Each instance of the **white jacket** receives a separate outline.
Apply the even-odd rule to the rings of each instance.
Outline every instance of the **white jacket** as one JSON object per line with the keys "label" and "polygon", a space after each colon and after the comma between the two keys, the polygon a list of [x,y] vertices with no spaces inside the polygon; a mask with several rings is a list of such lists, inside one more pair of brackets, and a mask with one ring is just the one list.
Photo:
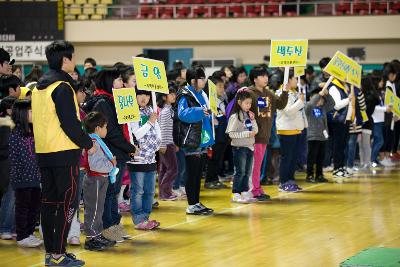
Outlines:
{"label": "white jacket", "polygon": [[[306,117],[304,113],[304,109],[305,103],[298,98],[299,92],[289,91],[288,96],[288,100],[287,104],[285,108],[281,110],[277,110],[276,126],[277,130],[297,130],[301,131],[308,126]],[[276,94],[279,95],[283,92],[279,89]]]}

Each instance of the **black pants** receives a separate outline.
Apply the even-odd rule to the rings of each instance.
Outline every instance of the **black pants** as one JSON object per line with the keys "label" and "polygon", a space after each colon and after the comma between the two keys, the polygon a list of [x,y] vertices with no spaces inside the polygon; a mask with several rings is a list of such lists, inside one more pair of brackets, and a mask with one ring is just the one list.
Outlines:
{"label": "black pants", "polygon": [[397,152],[400,139],[400,121],[396,121],[398,122],[395,122],[394,127],[394,145],[393,143],[392,148],[391,152],[393,153],[395,153]]}
{"label": "black pants", "polygon": [[389,123],[390,124],[385,124],[383,130],[383,134],[384,144],[381,149],[381,152],[391,152],[393,148],[394,140],[394,132],[395,131],[391,130],[391,124]]}
{"label": "black pants", "polygon": [[23,240],[33,234],[35,230],[35,226],[36,222],[40,209],[40,198],[41,192],[40,188],[21,188],[15,190],[15,219],[16,225],[17,241]]}
{"label": "black pants", "polygon": [[314,165],[316,165],[316,173],[315,171],[316,176],[315,177],[322,176],[323,164],[324,160],[325,150],[326,141],[318,141],[310,140],[312,141],[308,141],[308,145],[307,166],[307,176],[312,176],[314,177]]}
{"label": "black pants", "polygon": [[9,159],[4,159],[6,160],[0,160],[0,207],[1,205],[1,200],[3,195],[7,190],[9,184],[10,172],[10,164]]}
{"label": "black pants", "polygon": [[186,163],[187,177],[186,185],[185,187],[187,196],[188,204],[190,205],[194,205],[200,202],[199,198],[200,192],[201,182],[202,170],[204,166],[205,160],[205,155],[189,155],[185,156]]}
{"label": "black pants", "polygon": [[217,143],[212,146],[212,152],[213,150],[212,159],[208,158],[207,163],[207,171],[205,183],[206,181],[206,183],[218,181],[218,175],[222,176],[223,174],[223,162],[225,154],[225,152],[227,144],[225,143]]}
{"label": "black pants", "polygon": [[77,185],[79,177],[79,169],[78,162],[75,166],[52,167],[41,168],[42,180],[42,195],[41,220],[45,249],[47,253],[60,254],[65,253],[66,243],[72,220],[78,205]]}
{"label": "black pants", "polygon": [[346,124],[342,123],[334,123],[332,124],[333,136],[333,153],[334,169],[336,170],[344,167],[345,157],[345,149],[347,144],[348,136],[348,127]]}

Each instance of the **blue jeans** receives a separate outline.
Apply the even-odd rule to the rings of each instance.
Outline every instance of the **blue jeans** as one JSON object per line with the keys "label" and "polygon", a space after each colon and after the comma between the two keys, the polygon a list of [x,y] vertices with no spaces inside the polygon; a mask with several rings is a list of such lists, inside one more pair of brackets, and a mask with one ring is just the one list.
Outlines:
{"label": "blue jeans", "polygon": [[297,163],[298,153],[297,149],[299,149],[299,145],[301,140],[301,133],[296,135],[279,135],[279,138],[281,146],[280,148],[281,153],[280,176],[280,183],[281,185],[285,184],[294,183],[295,179],[294,175],[295,173]]}
{"label": "blue jeans", "polygon": [[233,154],[233,158],[234,166],[236,171],[234,176],[232,193],[240,193],[249,191],[249,179],[251,174],[253,162],[253,158],[254,152],[248,148],[242,147],[232,147]]}
{"label": "blue jeans", "polygon": [[131,213],[133,217],[133,221],[135,225],[143,222],[148,220],[152,210],[152,206],[155,190],[156,171],[150,172],[130,172],[131,182]]}
{"label": "blue jeans", "polygon": [[1,201],[0,216],[0,233],[15,233],[16,229],[15,228],[16,224],[15,223],[15,192],[12,188],[11,183],[10,183]]}
{"label": "blue jeans", "polygon": [[103,218],[103,228],[106,229],[114,225],[119,225],[121,218],[118,207],[118,196],[121,189],[122,183],[122,179],[126,166],[125,162],[118,162],[117,167],[119,168],[119,172],[116,178],[116,182],[113,184],[109,183],[107,190],[104,206],[104,210],[102,220]]}
{"label": "blue jeans", "polygon": [[373,130],[373,138],[372,147],[371,158],[371,162],[377,162],[378,154],[384,143],[383,132],[384,122],[380,122],[382,123],[374,123]]}
{"label": "blue jeans", "polygon": [[352,168],[354,165],[354,160],[356,155],[357,143],[358,134],[350,134],[347,146],[347,167]]}
{"label": "blue jeans", "polygon": [[302,168],[307,162],[307,130],[308,129],[304,128],[300,136],[300,138],[297,149],[298,152],[297,163],[298,166],[295,167],[300,167]]}
{"label": "blue jeans", "polygon": [[186,183],[187,176],[186,169],[186,164],[185,155],[183,151],[181,149],[176,153],[178,165],[178,174],[175,179],[173,185],[173,189],[176,190],[180,188],[181,187],[185,187]]}

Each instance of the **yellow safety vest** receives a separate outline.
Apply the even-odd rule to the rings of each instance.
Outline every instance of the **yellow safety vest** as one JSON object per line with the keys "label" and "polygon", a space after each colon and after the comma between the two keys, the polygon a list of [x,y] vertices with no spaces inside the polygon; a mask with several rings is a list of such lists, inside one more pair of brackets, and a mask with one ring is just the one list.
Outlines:
{"label": "yellow safety vest", "polygon": [[73,92],[76,114],[79,121],[80,117],[78,104],[74,90],[68,82],[61,81],[57,81],[46,88],[42,90],[34,89],[32,93],[32,120],[35,142],[36,153],[50,153],[78,149],[79,148],[65,133],[61,127],[61,125],[57,115],[55,105],[52,96],[53,91],[63,82],[67,84]]}

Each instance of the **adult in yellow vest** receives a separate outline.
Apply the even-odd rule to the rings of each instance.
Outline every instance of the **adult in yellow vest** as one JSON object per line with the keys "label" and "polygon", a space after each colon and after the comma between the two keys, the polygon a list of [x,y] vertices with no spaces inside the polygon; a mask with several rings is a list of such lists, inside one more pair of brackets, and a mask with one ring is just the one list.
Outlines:
{"label": "adult in yellow vest", "polygon": [[79,175],[79,161],[82,149],[94,149],[91,139],[82,129],[74,82],[68,73],[74,71],[75,65],[74,47],[67,41],[55,41],[46,47],[45,51],[50,70],[40,80],[37,86],[32,93],[32,116],[36,153],[42,176],[42,199],[41,222],[46,253],[45,260],[46,266],[83,266],[84,262],[79,260],[73,255],[65,252],[66,242],[72,219],[78,204],[77,186]]}

